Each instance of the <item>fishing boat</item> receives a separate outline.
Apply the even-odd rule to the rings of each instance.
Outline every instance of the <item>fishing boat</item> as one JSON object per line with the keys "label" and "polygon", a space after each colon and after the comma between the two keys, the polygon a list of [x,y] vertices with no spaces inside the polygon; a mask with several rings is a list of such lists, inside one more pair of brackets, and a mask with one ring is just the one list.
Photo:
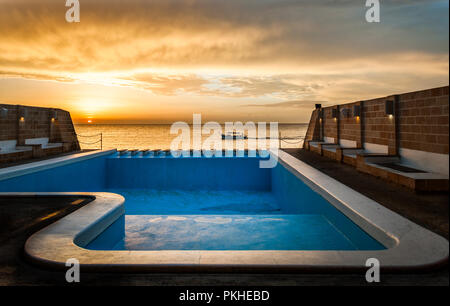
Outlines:
{"label": "fishing boat", "polygon": [[222,134],[222,139],[224,140],[228,140],[247,139],[247,136],[242,133],[234,132],[229,132],[226,134]]}

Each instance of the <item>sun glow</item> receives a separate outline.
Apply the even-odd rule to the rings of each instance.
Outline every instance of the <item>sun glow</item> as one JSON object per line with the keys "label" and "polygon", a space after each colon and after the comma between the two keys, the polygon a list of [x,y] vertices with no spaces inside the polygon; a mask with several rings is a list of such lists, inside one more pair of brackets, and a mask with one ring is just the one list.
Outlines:
{"label": "sun glow", "polygon": [[91,123],[94,117],[98,117],[102,115],[111,111],[113,107],[113,103],[109,101],[93,98],[88,98],[86,99],[82,99],[74,103],[73,104],[74,113],[76,114],[76,117],[83,118],[87,118],[89,123]]}

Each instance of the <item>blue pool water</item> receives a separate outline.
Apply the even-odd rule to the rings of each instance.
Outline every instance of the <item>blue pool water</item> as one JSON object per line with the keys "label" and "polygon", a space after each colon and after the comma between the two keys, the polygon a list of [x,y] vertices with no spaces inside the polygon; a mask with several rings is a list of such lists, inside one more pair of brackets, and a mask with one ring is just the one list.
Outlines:
{"label": "blue pool water", "polygon": [[94,250],[377,250],[385,248],[360,228],[317,193],[311,189],[280,163],[273,169],[259,169],[259,157],[232,157],[202,158],[186,157],[176,158],[168,157],[120,156],[113,154],[0,181],[0,191],[106,191],[118,193],[125,197],[125,214],[85,247]]}

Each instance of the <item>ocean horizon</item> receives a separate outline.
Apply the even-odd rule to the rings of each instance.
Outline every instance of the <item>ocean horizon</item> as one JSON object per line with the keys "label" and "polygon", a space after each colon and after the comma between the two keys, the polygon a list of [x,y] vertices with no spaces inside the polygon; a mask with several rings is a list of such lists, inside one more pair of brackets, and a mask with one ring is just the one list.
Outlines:
{"label": "ocean horizon", "polygon": [[[170,130],[171,124],[133,124],[135,123],[125,124],[74,124],[75,129],[82,149],[95,149],[100,147],[100,134],[102,135],[103,149],[115,148],[120,149],[170,149],[170,144],[177,134],[170,134]],[[279,132],[282,138],[288,138],[303,137],[306,132],[308,123],[279,123]],[[297,139],[286,139],[281,142],[281,148],[298,148],[303,144],[303,140]],[[202,135],[202,139],[206,139],[209,135]],[[269,126],[267,126],[267,136],[269,136]],[[225,140],[222,146],[225,147]],[[224,129],[224,124],[220,124]],[[244,140],[246,148],[247,143]]]}

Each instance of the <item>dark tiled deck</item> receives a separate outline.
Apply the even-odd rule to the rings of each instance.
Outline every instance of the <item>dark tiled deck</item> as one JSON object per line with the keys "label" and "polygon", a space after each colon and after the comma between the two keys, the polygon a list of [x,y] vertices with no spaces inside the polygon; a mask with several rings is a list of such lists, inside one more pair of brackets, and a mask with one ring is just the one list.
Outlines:
{"label": "dark tiled deck", "polygon": [[422,193],[413,191],[407,188],[375,177],[358,171],[353,167],[321,156],[313,152],[300,149],[286,149],[285,151],[308,164],[370,198],[416,223],[449,239],[449,192]]}
{"label": "dark tiled deck", "polygon": [[[0,275],[0,285],[65,285],[65,271],[50,271],[30,264],[23,255],[23,246],[27,238],[33,233],[80,207],[87,203],[71,204],[79,198],[49,198],[17,200],[13,203],[0,199]],[[421,195],[356,171],[353,167],[334,162],[310,152],[299,150],[287,151],[331,176],[372,198],[389,208],[398,212],[412,220],[448,238],[448,194]],[[265,286],[278,285],[368,285],[363,274],[278,274],[194,273],[150,273],[136,274],[114,273],[85,273],[81,272],[81,285],[194,285],[201,286],[216,285]],[[436,271],[417,274],[381,274],[381,285],[449,285],[448,266]]]}

